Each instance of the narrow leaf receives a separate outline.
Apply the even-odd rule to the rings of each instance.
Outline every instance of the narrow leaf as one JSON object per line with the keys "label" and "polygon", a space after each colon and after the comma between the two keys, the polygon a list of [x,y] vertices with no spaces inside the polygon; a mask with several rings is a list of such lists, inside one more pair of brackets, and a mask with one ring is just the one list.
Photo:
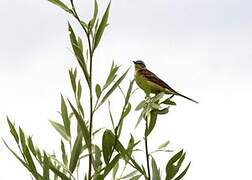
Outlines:
{"label": "narrow leaf", "polygon": [[69,33],[71,44],[73,49],[78,62],[83,71],[85,78],[89,86],[90,86],[90,82],[89,75],[85,61],[80,47],[79,46],[78,42],[76,38],[76,36],[69,22],[68,25]]}
{"label": "narrow leaf", "polygon": [[76,167],[77,163],[78,162],[81,151],[82,145],[82,133],[79,133],[77,137],[76,138],[71,154],[70,162],[69,167],[69,171],[70,169],[71,173],[73,173]]}
{"label": "narrow leaf", "polygon": [[64,100],[63,96],[61,94],[61,114],[63,121],[66,133],[67,133],[68,137],[71,137],[70,130],[70,119],[69,119],[67,107]]}
{"label": "narrow leaf", "polygon": [[159,150],[166,148],[167,146],[170,142],[169,140],[165,142],[159,146],[158,147]]}
{"label": "narrow leaf", "polygon": [[95,35],[94,49],[97,47],[100,41],[103,34],[104,30],[107,25],[108,18],[109,16],[110,3],[111,4],[110,2],[109,5],[108,5],[106,10],[102,18],[101,22]]}
{"label": "narrow leaf", "polygon": [[164,95],[166,93],[162,92],[156,95],[156,96],[152,98],[152,101],[155,102],[159,101]]}
{"label": "narrow leaf", "polygon": [[100,148],[96,145],[94,147],[95,157],[93,162],[93,166],[95,171],[95,176],[101,175],[100,174],[99,170],[100,170],[102,165],[101,156],[101,152]]}
{"label": "narrow leaf", "polygon": [[10,131],[16,142],[17,143],[19,143],[19,139],[18,134],[15,128],[14,124],[12,124],[8,116],[7,118],[8,123],[10,130]]}
{"label": "narrow leaf", "polygon": [[136,129],[137,127],[143,118],[144,114],[144,110],[143,110],[140,115],[135,126]]}
{"label": "narrow leaf", "polygon": [[97,84],[95,88],[96,92],[97,99],[98,98],[99,98],[101,94],[101,88],[99,84]]}
{"label": "narrow leaf", "polygon": [[139,171],[135,170],[131,172],[121,178],[122,179],[127,179],[137,174],[137,172]]}
{"label": "narrow leaf", "polygon": [[68,101],[71,107],[78,122],[78,124],[81,128],[81,131],[84,138],[86,145],[87,143],[88,149],[91,149],[90,138],[88,129],[84,121],[80,115],[74,107],[68,99]]}
{"label": "narrow leaf", "polygon": [[175,176],[178,171],[178,169],[175,164],[183,155],[183,150],[180,151],[173,156],[168,162],[166,166],[166,180],[170,180]]}
{"label": "narrow leaf", "polygon": [[129,179],[132,180],[137,180],[143,175],[137,175],[131,178]]}
{"label": "narrow leaf", "polygon": [[59,176],[62,180],[72,180],[70,178],[65,175],[65,174],[58,170],[58,168],[54,166],[50,161],[49,163],[49,169],[53,171],[55,175]]}
{"label": "narrow leaf", "polygon": [[65,127],[62,125],[54,121],[50,120],[49,121],[51,124],[65,140],[69,141],[69,139],[70,139],[65,130]]}
{"label": "narrow leaf", "polygon": [[169,112],[169,108],[168,107],[160,110],[156,110],[157,113],[161,115],[166,114]]}
{"label": "narrow leaf", "polygon": [[80,80],[78,82],[77,94],[77,98],[79,102],[80,101],[82,93],[82,88]]}
{"label": "narrow leaf", "polygon": [[179,176],[174,179],[174,180],[178,180],[182,179],[188,170],[190,166],[191,162],[190,162],[185,169]]}
{"label": "narrow leaf", "polygon": [[112,174],[113,180],[117,179],[116,178],[116,175],[119,168],[119,163],[118,161],[112,170]]}
{"label": "narrow leaf", "polygon": [[29,136],[27,140],[28,141],[28,145],[29,149],[36,158],[37,156],[37,152],[34,146],[32,139],[33,138]]}
{"label": "narrow leaf", "polygon": [[78,36],[78,40],[77,43],[78,41],[78,46],[83,54],[83,43],[81,38],[79,37]]}
{"label": "narrow leaf", "polygon": [[145,100],[144,100],[140,102],[135,109],[136,111],[140,110],[145,106],[146,102]]}
{"label": "narrow leaf", "polygon": [[146,132],[147,137],[150,133],[151,133],[155,126],[157,118],[157,114],[155,110],[152,110],[150,113],[151,116],[148,128]]}
{"label": "narrow leaf", "polygon": [[123,119],[128,115],[131,109],[131,105],[129,102],[128,105],[127,105],[125,110],[123,111],[122,118]]}
{"label": "narrow leaf", "polygon": [[101,101],[98,107],[103,104],[112,93],[120,84],[122,82],[129,70],[128,68],[127,70],[114,84],[106,94]]}
{"label": "narrow leaf", "polygon": [[111,66],[109,74],[105,83],[103,87],[103,90],[107,88],[112,82],[115,78],[116,76],[116,74],[119,68],[119,66],[115,65],[114,66],[114,61]]}
{"label": "narrow leaf", "polygon": [[105,168],[103,175],[103,177],[106,177],[107,175],[118,162],[120,158],[120,154],[117,154],[109,164],[107,164],[107,166]]}
{"label": "narrow leaf", "polygon": [[28,171],[32,173],[30,168],[29,167],[26,163],[26,162],[21,159],[8,145],[3,139],[2,140],[9,151],[17,158]]}
{"label": "narrow leaf", "polygon": [[113,147],[115,144],[114,139],[111,139],[111,136],[109,130],[106,130],[103,135],[102,144],[102,150],[105,163],[108,164],[111,156],[112,154]]}
{"label": "narrow leaf", "polygon": [[56,5],[64,10],[69,13],[72,13],[72,10],[71,9],[66,6],[68,5],[66,5],[62,2],[59,0],[47,0],[50,2]]}
{"label": "narrow leaf", "polygon": [[92,30],[96,20],[98,12],[98,5],[96,0],[94,2],[94,8],[92,20],[90,21],[90,25],[89,30],[91,31]]}
{"label": "narrow leaf", "polygon": [[75,94],[76,92],[76,77],[73,72],[72,70],[73,69],[69,70],[69,75],[72,87],[72,88]]}
{"label": "narrow leaf", "polygon": [[161,180],[161,176],[160,171],[157,166],[155,159],[152,157],[151,165],[152,167],[152,180]]}
{"label": "narrow leaf", "polygon": [[61,140],[61,147],[62,159],[65,166],[69,165],[68,164],[68,159],[67,154],[65,148],[64,142]]}
{"label": "narrow leaf", "polygon": [[127,104],[131,95],[134,82],[134,80],[133,80],[129,82],[131,83],[130,84],[128,89],[127,92],[125,100],[125,101]]}
{"label": "narrow leaf", "polygon": [[28,165],[30,169],[30,171],[35,178],[37,179],[38,177],[38,173],[36,169],[36,167],[33,160],[29,150],[27,146],[25,145],[23,148],[23,154],[25,157],[28,163]]}
{"label": "narrow leaf", "polygon": [[43,179],[46,180],[50,180],[49,171],[49,161],[47,156],[46,153],[44,153],[44,157],[43,160],[44,158],[43,163]]}
{"label": "narrow leaf", "polygon": [[170,100],[172,99],[168,98],[162,102],[160,103],[163,104],[172,105],[176,105],[176,103]]}

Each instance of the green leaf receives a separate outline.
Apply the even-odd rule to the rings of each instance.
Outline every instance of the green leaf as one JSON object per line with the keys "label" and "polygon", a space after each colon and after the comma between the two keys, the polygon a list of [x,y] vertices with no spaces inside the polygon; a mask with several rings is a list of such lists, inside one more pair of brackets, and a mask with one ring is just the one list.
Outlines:
{"label": "green leaf", "polygon": [[23,152],[26,147],[26,141],[25,136],[23,131],[19,126],[19,132],[20,140],[22,148]]}
{"label": "green leaf", "polygon": [[122,117],[123,120],[129,113],[131,109],[131,105],[129,102],[128,104],[123,112]]}
{"label": "green leaf", "polygon": [[127,104],[131,95],[134,82],[134,80],[133,80],[131,82],[130,80],[130,84],[129,87],[127,91],[127,95],[126,96],[125,101]]}
{"label": "green leaf", "polygon": [[70,178],[65,175],[65,174],[58,170],[57,166],[56,168],[49,160],[49,164],[47,165],[49,165],[49,169],[52,171],[53,171],[54,174],[58,176],[63,180],[72,180]]}
{"label": "green leaf", "polygon": [[170,98],[168,98],[162,102],[160,103],[163,104],[172,105],[176,105],[176,104],[173,100],[172,102]]}
{"label": "green leaf", "polygon": [[154,102],[150,104],[153,109],[159,109],[160,107],[160,105]]}
{"label": "green leaf", "polygon": [[77,137],[76,138],[71,154],[70,162],[69,167],[69,171],[70,169],[71,173],[73,173],[76,167],[77,163],[78,162],[81,151],[82,145],[82,133],[79,133]]}
{"label": "green leaf", "polygon": [[83,71],[85,78],[89,86],[90,86],[90,82],[89,75],[86,64],[84,58],[83,54],[81,50],[81,46],[80,48],[77,40],[76,37],[76,36],[69,22],[68,24],[69,33],[71,44],[73,49],[78,62]]}
{"label": "green leaf", "polygon": [[109,130],[105,130],[104,135],[103,133],[102,146],[103,157],[106,164],[108,164],[112,154],[113,148],[115,144],[115,140],[113,139],[111,139],[110,131]]}
{"label": "green leaf", "polygon": [[50,180],[49,169],[49,161],[47,156],[45,152],[44,154],[43,163],[43,180]]}
{"label": "green leaf", "polygon": [[155,126],[157,118],[157,114],[155,110],[152,110],[150,113],[151,116],[148,128],[146,130],[146,136],[147,136],[151,133]]}
{"label": "green leaf", "polygon": [[101,88],[99,84],[96,84],[95,91],[96,89],[96,94],[97,98],[99,98],[101,94]]}
{"label": "green leaf", "polygon": [[72,10],[71,9],[66,6],[68,5],[66,5],[62,2],[59,0],[47,0],[50,2],[56,5],[61,8],[67,12],[72,14]]}
{"label": "green leaf", "polygon": [[8,116],[7,115],[8,126],[9,124],[10,131],[15,140],[17,144],[19,143],[19,139],[18,134],[15,128],[14,124],[12,124]]}
{"label": "green leaf", "polygon": [[151,165],[152,167],[152,180],[161,180],[161,175],[160,170],[157,166],[155,159],[152,157]]}
{"label": "green leaf", "polygon": [[162,114],[167,114],[169,112],[169,108],[168,107],[160,110],[156,110],[157,114],[164,115]]}
{"label": "green leaf", "polygon": [[96,20],[98,12],[98,5],[96,0],[95,0],[94,5],[94,9],[93,16],[90,22],[89,31],[91,31],[92,30]]}
{"label": "green leaf", "polygon": [[101,152],[100,148],[96,145],[94,146],[95,158],[93,162],[93,166],[95,171],[95,176],[99,175],[100,172],[98,171],[100,170],[102,165],[101,156]]}
{"label": "green leaf", "polygon": [[129,70],[128,68],[126,71],[114,84],[106,94],[101,101],[98,107],[102,105],[113,92],[120,84],[123,80],[127,74]]}
{"label": "green leaf", "polygon": [[152,102],[157,102],[158,101],[163,97],[165,93],[163,92],[160,93],[156,95],[156,96],[152,98]]}
{"label": "green leaf", "polygon": [[174,180],[178,180],[182,179],[187,172],[190,166],[191,162],[190,162],[185,169],[179,176],[174,179]]}
{"label": "green leaf", "polygon": [[[133,149],[135,146],[135,141],[133,136],[132,135],[131,133],[131,137],[128,143],[127,150],[126,149],[128,156],[131,156],[132,155]],[[128,163],[129,158],[127,157],[124,158],[126,163],[127,161]]]}
{"label": "green leaf", "polygon": [[113,180],[116,180],[116,174],[119,168],[119,162],[117,162],[115,166],[114,166],[112,170],[112,174]]}
{"label": "green leaf", "polygon": [[[74,92],[75,94],[76,92],[76,74],[75,76],[72,70],[73,69],[70,69],[69,71],[69,75],[71,82],[72,88]],[[76,73],[76,68],[75,71]]]}
{"label": "green leaf", "polygon": [[69,141],[70,139],[65,130],[65,127],[62,125],[54,121],[50,120],[49,121],[51,124],[65,140]]}
{"label": "green leaf", "polygon": [[24,155],[29,167],[30,171],[35,178],[38,179],[38,175],[39,175],[36,169],[36,167],[33,160],[28,148],[26,145],[22,145],[23,147],[23,155]]}
{"label": "green leaf", "polygon": [[108,107],[110,118],[113,128],[114,129],[115,129],[114,120],[111,110],[110,101],[108,101]]}
{"label": "green leaf", "polygon": [[127,179],[137,174],[138,172],[139,171],[135,170],[131,172],[119,179]]}
{"label": "green leaf", "polygon": [[166,166],[166,180],[170,180],[175,176],[179,169],[181,165],[182,164],[177,163],[177,165],[175,165],[176,162],[180,162],[178,161],[182,158],[183,160],[183,148],[182,150],[175,154],[168,162]]}
{"label": "green leaf", "polygon": [[77,120],[78,124],[81,128],[81,131],[84,138],[86,145],[87,143],[88,149],[92,149],[91,148],[90,140],[89,131],[84,121],[80,115],[74,107],[69,100],[68,101]]}
{"label": "green leaf", "polygon": [[3,139],[2,140],[9,151],[17,158],[28,171],[32,173],[31,169],[29,167],[26,163],[26,162],[21,159],[8,145]]}
{"label": "green leaf", "polygon": [[65,148],[64,142],[61,140],[61,146],[62,158],[64,165],[67,166],[68,164],[68,159],[67,154]]}
{"label": "green leaf", "polygon": [[80,101],[82,92],[82,88],[80,80],[78,82],[77,94],[77,98],[79,102]]}
{"label": "green leaf", "polygon": [[103,177],[106,177],[107,175],[118,162],[120,158],[120,154],[117,154],[110,163],[106,165],[103,175]]}
{"label": "green leaf", "polygon": [[71,137],[70,128],[70,119],[69,119],[67,107],[64,100],[63,96],[61,94],[61,114],[63,121],[66,134],[67,132],[68,137]]}
{"label": "green leaf", "polygon": [[28,144],[28,146],[30,150],[35,157],[37,157],[37,152],[34,146],[32,139],[33,138],[29,136],[27,140]]}
{"label": "green leaf", "polygon": [[143,175],[137,175],[131,178],[129,179],[132,180],[137,180]]}
{"label": "green leaf", "polygon": [[78,36],[78,40],[77,43],[78,41],[78,46],[83,54],[83,43],[81,38],[79,37]]}
{"label": "green leaf", "polygon": [[101,22],[95,35],[95,40],[93,49],[95,49],[98,45],[100,41],[103,34],[104,30],[107,25],[109,14],[110,4],[112,3],[109,3],[105,12],[102,18]]}
{"label": "green leaf", "polygon": [[[132,163],[132,164],[130,163],[131,166],[137,170],[146,177],[146,173],[145,172],[138,164],[129,154],[127,150],[126,150],[118,139],[117,140],[115,144],[115,148],[117,152],[118,151],[123,158],[126,159],[126,158],[130,160]],[[108,130],[107,129],[110,139],[114,141],[115,141],[115,136],[112,131]]]}
{"label": "green leaf", "polygon": [[137,127],[143,118],[143,117],[145,113],[144,114],[144,109],[141,113],[135,126],[136,129]]}
{"label": "green leaf", "polygon": [[167,146],[170,142],[169,140],[159,146],[158,147],[159,150],[166,148]]}
{"label": "green leaf", "polygon": [[140,102],[135,109],[136,111],[140,110],[145,106],[146,102],[145,100],[144,100]]}
{"label": "green leaf", "polygon": [[103,91],[105,89],[110,85],[117,75],[116,74],[119,68],[119,66],[115,65],[114,66],[114,61],[111,66],[109,74],[105,83],[103,87]]}

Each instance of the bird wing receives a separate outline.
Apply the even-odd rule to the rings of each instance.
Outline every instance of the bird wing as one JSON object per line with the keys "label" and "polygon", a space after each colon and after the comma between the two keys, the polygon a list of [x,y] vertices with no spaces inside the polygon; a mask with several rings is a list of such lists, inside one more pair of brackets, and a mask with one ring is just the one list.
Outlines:
{"label": "bird wing", "polygon": [[169,90],[172,91],[177,94],[178,93],[162,80],[155,75],[155,74],[150,71],[146,69],[142,69],[138,71],[142,76],[146,78],[146,80],[147,80],[159,85],[160,86]]}

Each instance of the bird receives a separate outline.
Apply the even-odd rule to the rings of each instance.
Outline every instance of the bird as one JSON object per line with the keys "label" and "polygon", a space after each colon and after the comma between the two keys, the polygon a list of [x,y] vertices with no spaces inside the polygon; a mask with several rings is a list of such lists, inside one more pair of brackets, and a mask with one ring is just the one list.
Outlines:
{"label": "bird", "polygon": [[199,103],[198,102],[186,96],[179,93],[173,89],[156,75],[152,72],[147,69],[145,63],[141,60],[136,60],[138,61],[133,61],[135,68],[135,75],[134,73],[135,80],[138,86],[146,93],[147,97],[152,93],[157,94],[163,92],[166,94],[175,95],[180,96],[195,103]]}

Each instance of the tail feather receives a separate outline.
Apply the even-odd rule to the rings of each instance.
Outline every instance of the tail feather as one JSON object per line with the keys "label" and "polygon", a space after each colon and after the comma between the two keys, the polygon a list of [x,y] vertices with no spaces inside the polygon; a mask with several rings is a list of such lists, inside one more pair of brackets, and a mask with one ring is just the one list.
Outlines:
{"label": "tail feather", "polygon": [[196,101],[190,98],[179,93],[175,94],[178,95],[193,102],[198,104],[199,102]]}

